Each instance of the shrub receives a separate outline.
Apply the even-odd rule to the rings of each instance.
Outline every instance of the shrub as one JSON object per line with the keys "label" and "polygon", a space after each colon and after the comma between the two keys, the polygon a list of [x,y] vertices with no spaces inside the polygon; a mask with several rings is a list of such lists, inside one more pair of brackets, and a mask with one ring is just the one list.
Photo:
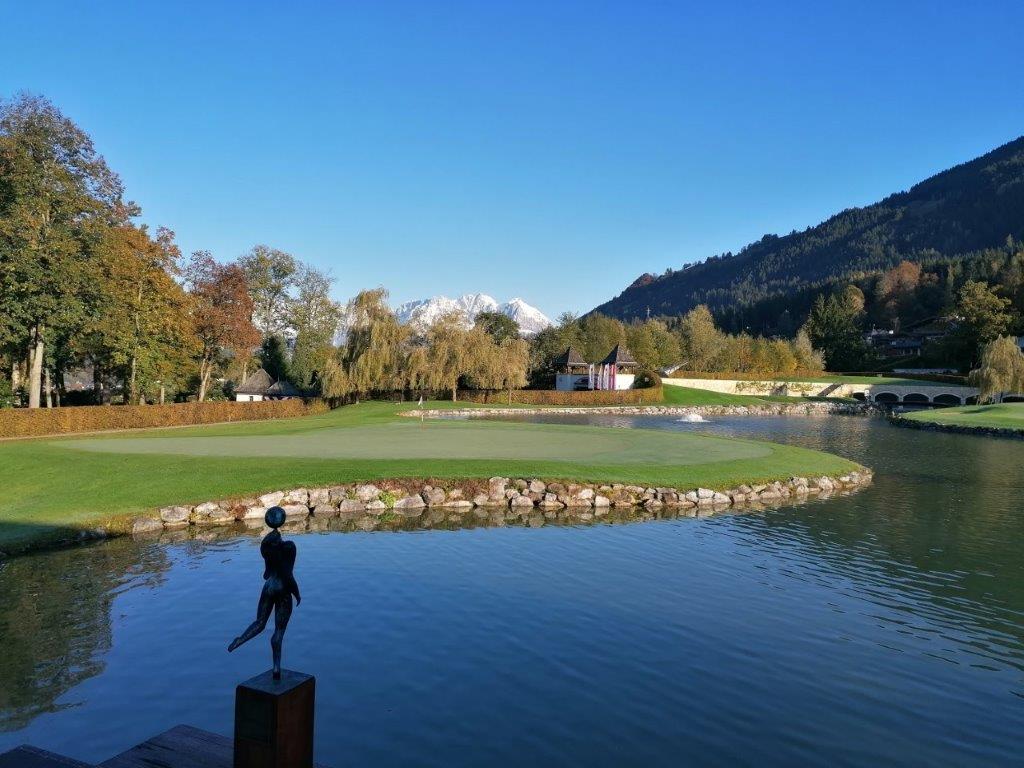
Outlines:
{"label": "shrub", "polygon": [[662,388],[662,383],[661,377],[653,370],[645,368],[639,368],[636,372],[633,384],[633,389],[639,389]]}
{"label": "shrub", "polygon": [[42,409],[5,409],[0,412],[0,438],[69,434],[83,432],[158,427],[182,426],[222,422],[245,421],[295,417],[325,411],[328,407],[321,401],[304,402],[297,400],[251,402],[234,402],[228,401],[137,406],[89,406]]}
{"label": "shrub", "polygon": [[504,405],[508,403],[530,405],[579,406],[614,405],[631,405],[661,403],[664,398],[663,389],[659,386],[644,389],[616,390],[562,391],[552,390],[512,390],[510,400],[508,391],[490,391],[472,390],[460,391],[457,396],[461,401],[478,404]]}

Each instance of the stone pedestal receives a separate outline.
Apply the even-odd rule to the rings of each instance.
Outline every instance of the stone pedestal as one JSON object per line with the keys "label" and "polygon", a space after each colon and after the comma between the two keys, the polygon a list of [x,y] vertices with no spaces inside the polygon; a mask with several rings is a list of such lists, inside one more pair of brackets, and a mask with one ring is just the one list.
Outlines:
{"label": "stone pedestal", "polygon": [[313,676],[289,670],[282,670],[281,680],[274,680],[269,670],[238,685],[236,691],[234,746],[234,768],[313,768],[313,756],[315,680]]}

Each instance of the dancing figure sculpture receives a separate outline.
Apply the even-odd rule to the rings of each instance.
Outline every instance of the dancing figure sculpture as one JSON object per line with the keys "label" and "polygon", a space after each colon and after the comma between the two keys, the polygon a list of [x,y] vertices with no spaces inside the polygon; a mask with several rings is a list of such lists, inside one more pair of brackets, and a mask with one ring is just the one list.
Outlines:
{"label": "dancing figure sculpture", "polygon": [[281,653],[283,637],[292,611],[292,596],[294,595],[297,605],[301,603],[300,593],[293,575],[293,569],[296,557],[296,547],[294,542],[283,540],[279,530],[285,519],[285,511],[279,507],[272,507],[265,513],[265,523],[273,530],[265,536],[260,545],[260,552],[265,561],[264,584],[258,603],[256,620],[240,635],[231,642],[228,648],[229,653],[262,632],[265,628],[273,609],[275,620],[275,629],[271,639],[273,663],[273,678],[278,681],[281,677]]}

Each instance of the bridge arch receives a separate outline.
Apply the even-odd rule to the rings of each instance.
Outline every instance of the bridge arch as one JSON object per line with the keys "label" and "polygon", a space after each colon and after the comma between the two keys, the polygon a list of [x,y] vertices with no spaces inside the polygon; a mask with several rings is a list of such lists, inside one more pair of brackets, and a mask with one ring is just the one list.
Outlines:
{"label": "bridge arch", "polygon": [[1002,398],[1002,402],[1006,403],[1019,402],[1024,402],[1024,394],[1015,394],[1011,395],[1007,395]]}
{"label": "bridge arch", "polygon": [[876,403],[893,404],[898,403],[900,399],[898,395],[892,392],[878,392],[873,395],[873,398]]}
{"label": "bridge arch", "polygon": [[931,401],[927,395],[922,393],[913,392],[905,394],[902,400],[903,403],[914,404],[929,404]]}
{"label": "bridge arch", "polygon": [[863,402],[869,399],[868,395],[864,392],[852,392],[851,397],[856,400]]}
{"label": "bridge arch", "polygon": [[947,393],[941,394],[934,397],[932,401],[934,405],[949,405],[956,406],[961,405],[963,401],[959,396]]}

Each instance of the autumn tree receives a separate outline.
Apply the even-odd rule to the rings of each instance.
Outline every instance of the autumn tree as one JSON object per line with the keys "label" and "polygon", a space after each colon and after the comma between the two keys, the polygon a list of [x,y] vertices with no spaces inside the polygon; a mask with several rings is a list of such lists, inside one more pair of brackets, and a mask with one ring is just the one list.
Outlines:
{"label": "autumn tree", "polygon": [[679,324],[679,344],[682,357],[687,368],[694,371],[707,371],[714,370],[715,360],[721,353],[724,342],[724,334],[717,329],[712,315],[707,306],[699,305],[684,315]]}
{"label": "autumn tree", "polygon": [[457,392],[460,377],[470,373],[478,362],[481,350],[480,337],[488,335],[481,329],[477,329],[475,336],[466,326],[461,313],[453,312],[442,315],[427,329],[428,356],[430,375],[433,388],[450,391],[453,402],[457,400]]}
{"label": "autumn tree", "polygon": [[96,269],[96,279],[88,293],[92,306],[89,320],[83,330],[86,351],[93,364],[123,380],[125,403],[137,403],[147,394],[161,402],[168,387],[176,389],[182,384],[182,375],[196,351],[187,295],[173,277],[180,254],[170,230],[160,229],[152,240],[144,228],[125,225],[106,228],[91,253]]}
{"label": "autumn tree", "polygon": [[92,226],[124,224],[137,210],[122,200],[122,183],[96,151],[89,136],[45,99],[23,94],[12,100],[0,102],[0,264],[0,340],[15,358],[27,353],[29,406],[39,408],[47,343],[82,326],[85,320],[84,286],[88,284],[90,269],[83,242]]}
{"label": "autumn tree", "polygon": [[995,401],[1005,392],[1024,392],[1024,356],[1014,337],[1000,336],[984,345],[980,366],[971,372],[970,382],[979,388],[979,401]]}
{"label": "autumn tree", "polygon": [[219,264],[206,250],[194,252],[184,272],[186,285],[192,300],[192,317],[199,348],[199,380],[198,401],[203,402],[207,395],[212,375],[229,355],[247,355],[260,343],[260,334],[252,322],[253,308],[245,273],[238,264]]}

